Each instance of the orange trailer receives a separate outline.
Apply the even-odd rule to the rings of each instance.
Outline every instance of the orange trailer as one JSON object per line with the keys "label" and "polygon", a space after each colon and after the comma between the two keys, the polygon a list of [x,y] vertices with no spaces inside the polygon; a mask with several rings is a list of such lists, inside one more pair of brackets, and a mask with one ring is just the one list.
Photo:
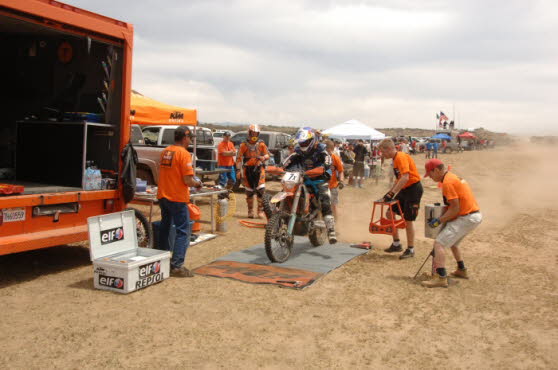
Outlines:
{"label": "orange trailer", "polygon": [[[0,0],[0,77],[0,183],[13,190],[23,185],[23,194],[0,194],[0,255],[82,241],[88,238],[87,217],[119,211],[125,208],[121,186],[123,164],[121,152],[129,141],[130,131],[130,105],[133,34],[132,25],[52,0]],[[103,178],[101,187],[87,187],[86,174],[88,169],[100,170]]]}

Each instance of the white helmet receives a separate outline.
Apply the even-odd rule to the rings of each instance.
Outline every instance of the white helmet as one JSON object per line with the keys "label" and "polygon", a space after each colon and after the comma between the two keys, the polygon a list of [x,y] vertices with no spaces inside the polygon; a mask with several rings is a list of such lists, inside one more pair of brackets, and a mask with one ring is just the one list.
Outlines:
{"label": "white helmet", "polygon": [[255,124],[251,124],[253,125],[250,125],[248,131],[248,135],[247,140],[251,143],[256,143],[258,140],[260,132],[260,128],[259,125]]}
{"label": "white helmet", "polygon": [[303,128],[299,129],[295,136],[295,140],[297,145],[302,152],[306,152],[309,148],[313,148],[318,140],[317,136],[312,128],[308,127]]}

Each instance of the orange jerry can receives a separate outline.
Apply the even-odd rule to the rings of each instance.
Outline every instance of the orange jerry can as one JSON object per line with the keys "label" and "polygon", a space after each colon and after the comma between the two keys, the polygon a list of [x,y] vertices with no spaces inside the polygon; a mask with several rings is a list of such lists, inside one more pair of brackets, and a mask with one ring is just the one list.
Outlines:
{"label": "orange jerry can", "polygon": [[192,203],[188,203],[188,206],[190,218],[191,221],[195,221],[192,227],[192,233],[199,232],[201,231],[201,224],[197,221],[201,220],[201,209],[196,205]]}

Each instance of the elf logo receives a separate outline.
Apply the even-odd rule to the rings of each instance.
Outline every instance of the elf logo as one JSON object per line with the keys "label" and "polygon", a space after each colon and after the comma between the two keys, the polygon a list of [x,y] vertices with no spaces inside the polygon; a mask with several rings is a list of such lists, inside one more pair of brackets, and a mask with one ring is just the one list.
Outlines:
{"label": "elf logo", "polygon": [[102,275],[99,275],[99,285],[122,290],[124,289],[124,279],[118,277],[114,277]]}
{"label": "elf logo", "polygon": [[115,228],[107,230],[103,230],[100,232],[101,244],[103,245],[111,243],[122,240],[124,238],[124,234],[122,226],[117,228]]}
{"label": "elf logo", "polygon": [[144,278],[148,276],[154,275],[159,273],[161,269],[161,265],[160,261],[155,261],[157,262],[150,263],[139,267],[139,276],[140,278]]}

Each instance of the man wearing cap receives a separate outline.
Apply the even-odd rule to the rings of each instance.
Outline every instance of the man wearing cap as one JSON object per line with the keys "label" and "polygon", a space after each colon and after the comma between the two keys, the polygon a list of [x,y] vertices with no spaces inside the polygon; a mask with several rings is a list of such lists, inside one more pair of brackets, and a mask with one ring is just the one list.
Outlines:
{"label": "man wearing cap", "polygon": [[463,261],[459,245],[462,240],[482,222],[482,214],[470,187],[467,182],[449,171],[439,159],[431,159],[425,163],[426,172],[425,177],[430,176],[434,181],[442,183],[443,200],[447,208],[441,217],[428,220],[428,225],[433,228],[445,223],[434,243],[433,274],[431,280],[423,281],[422,285],[426,287],[448,287],[447,273],[445,267],[445,249],[450,247],[457,264],[457,268],[450,276],[457,278],[468,279],[469,275]]}
{"label": "man wearing cap", "polygon": [[[410,155],[396,150],[394,142],[390,139],[385,139],[380,142],[379,147],[382,153],[383,158],[388,159],[393,159],[393,171],[396,181],[388,193],[385,194],[381,201],[388,202],[394,200],[398,200],[400,204],[406,224],[407,248],[398,258],[403,259],[414,257],[414,222],[417,217],[423,192],[420,176],[418,172],[414,161]],[[399,236],[398,229],[395,229],[393,236],[393,242],[390,247],[384,250],[388,253],[401,252],[402,248]],[[390,211],[400,215],[399,208],[392,206]],[[389,210],[387,217],[390,217]]]}
{"label": "man wearing cap", "polygon": [[171,226],[175,224],[176,234],[170,265],[171,269],[170,274],[176,277],[193,277],[192,273],[184,266],[185,255],[190,243],[190,219],[187,204],[190,200],[190,194],[189,187],[202,187],[202,182],[194,177],[191,155],[187,149],[192,139],[192,132],[186,127],[178,127],[174,133],[175,144],[169,146],[162,151],[160,159],[158,191],[157,197],[161,211],[161,222],[159,236],[161,250],[170,250],[169,237]]}
{"label": "man wearing cap", "polygon": [[225,131],[223,135],[223,140],[218,146],[218,167],[220,168],[230,170],[221,174],[219,178],[219,184],[223,187],[232,187],[236,181],[235,166],[235,162],[236,150],[234,146],[234,143],[229,140],[231,135],[229,131]]}

